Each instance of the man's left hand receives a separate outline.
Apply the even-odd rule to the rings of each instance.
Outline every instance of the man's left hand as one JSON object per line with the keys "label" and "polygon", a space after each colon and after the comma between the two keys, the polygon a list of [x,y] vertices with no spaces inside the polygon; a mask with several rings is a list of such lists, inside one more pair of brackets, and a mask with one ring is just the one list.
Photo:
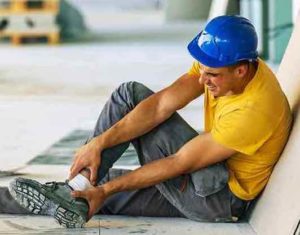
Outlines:
{"label": "man's left hand", "polygon": [[103,188],[104,187],[99,186],[97,187],[92,187],[84,191],[75,191],[71,192],[71,196],[75,198],[82,198],[86,199],[89,205],[88,220],[100,209],[104,202],[107,197]]}

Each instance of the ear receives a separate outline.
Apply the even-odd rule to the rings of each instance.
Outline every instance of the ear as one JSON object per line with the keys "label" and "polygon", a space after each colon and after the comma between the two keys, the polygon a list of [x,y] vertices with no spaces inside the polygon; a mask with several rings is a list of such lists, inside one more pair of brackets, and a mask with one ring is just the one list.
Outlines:
{"label": "ear", "polygon": [[237,66],[234,71],[235,75],[236,76],[240,78],[242,78],[247,74],[249,67],[247,64],[244,64]]}

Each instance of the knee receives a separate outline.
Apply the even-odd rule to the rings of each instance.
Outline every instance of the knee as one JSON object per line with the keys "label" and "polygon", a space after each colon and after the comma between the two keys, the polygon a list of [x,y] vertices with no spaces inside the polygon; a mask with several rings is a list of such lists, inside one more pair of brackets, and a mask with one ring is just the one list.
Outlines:
{"label": "knee", "polygon": [[116,90],[118,94],[125,98],[126,101],[131,100],[135,104],[139,103],[142,100],[153,94],[153,91],[152,91],[147,87],[143,84],[135,81],[128,81],[130,82],[125,82],[120,85]]}
{"label": "knee", "polygon": [[117,90],[122,91],[126,91],[128,93],[133,93],[138,90],[142,90],[146,88],[147,90],[147,87],[141,83],[134,81],[128,81],[130,82],[125,82],[120,85],[117,89]]}

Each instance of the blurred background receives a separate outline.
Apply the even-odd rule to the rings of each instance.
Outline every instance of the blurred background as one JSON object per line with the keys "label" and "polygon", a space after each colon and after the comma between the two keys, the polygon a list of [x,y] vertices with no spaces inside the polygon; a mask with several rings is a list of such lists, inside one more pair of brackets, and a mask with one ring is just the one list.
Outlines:
{"label": "blurred background", "polygon": [[[290,37],[300,4],[300,0],[129,0],[0,0],[0,149],[0,172],[9,171],[25,165],[59,139],[76,129],[92,129],[100,110],[111,93],[120,83],[133,80],[141,82],[156,91],[166,86],[188,70],[193,61],[186,49],[187,45],[211,17],[226,14],[239,14],[249,18],[256,27],[259,37],[259,52],[261,57],[266,60],[275,72],[281,60]],[[180,112],[195,129],[203,129],[203,120],[201,111],[202,102],[201,98]]]}

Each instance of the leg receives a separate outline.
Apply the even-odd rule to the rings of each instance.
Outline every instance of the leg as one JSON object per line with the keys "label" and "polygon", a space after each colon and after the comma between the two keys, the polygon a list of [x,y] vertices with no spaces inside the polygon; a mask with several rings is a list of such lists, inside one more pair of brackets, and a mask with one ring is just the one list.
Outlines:
{"label": "leg", "polygon": [[[28,210],[36,214],[45,214],[54,216],[59,223],[63,224],[67,227],[81,227],[86,220],[87,212],[86,214],[87,207],[86,203],[76,199],[76,205],[70,195],[70,189],[67,184],[53,182],[49,184],[41,184],[38,182],[33,180],[18,178],[11,182],[10,187],[10,192],[15,200],[22,206]],[[137,83],[132,82],[121,85],[113,94],[111,98],[105,106],[100,116],[93,134],[95,136],[100,134],[119,120],[130,111],[142,100],[153,93],[153,92],[145,88],[143,93],[138,93],[138,88],[143,86]],[[101,180],[106,174],[108,170],[127,148],[130,142],[128,142],[103,151],[102,156],[102,162],[99,173],[99,180]]]}
{"label": "leg", "polygon": [[[137,139],[132,142],[138,153],[140,162],[142,164],[164,157],[176,152],[181,146],[189,140],[197,135],[197,132],[192,128],[176,113],[166,121],[145,135]],[[113,92],[111,97],[105,105],[97,121],[92,137],[98,136],[117,122],[132,110],[143,100],[153,94],[153,91],[141,84],[136,82],[129,82],[123,84]],[[126,142],[105,150],[102,153],[101,164],[98,175],[98,182],[104,177],[115,161],[117,161],[128,147],[130,142]]]}
{"label": "leg", "polygon": [[[229,191],[227,187],[220,192],[205,198],[196,197],[194,185],[189,181],[184,192],[180,191],[178,187],[183,181],[184,176],[178,178],[167,181],[156,186],[160,194],[151,189],[145,194],[141,189],[140,193],[134,194],[128,198],[138,198],[130,202],[136,202],[136,211],[131,211],[131,213],[137,215],[142,214],[147,215],[169,215],[167,211],[177,209],[185,216],[192,219],[201,220],[211,220],[215,218],[228,219],[230,212],[230,198]],[[69,193],[70,189],[65,185],[54,183],[42,185],[35,181],[22,179],[19,179],[12,183],[10,189],[15,195],[15,199],[27,208],[38,214],[45,213],[52,215],[61,223],[69,227],[81,227],[86,217],[86,205],[78,200],[77,205],[69,204]],[[143,164],[169,155],[177,151],[180,147],[198,134],[177,114],[175,114],[156,128],[141,137],[136,139],[133,143],[138,153],[141,164]],[[99,135],[129,112],[141,101],[153,93],[148,88],[138,83],[132,82],[121,85],[112,95],[112,97],[105,106],[99,118],[94,132],[94,136]],[[104,178],[108,171],[116,160],[121,156],[128,146],[129,142],[105,150],[102,154],[102,162],[99,173],[99,181]],[[154,214],[150,210],[150,206],[145,206],[145,212],[137,211],[142,201],[143,195],[149,195],[154,195],[146,200],[151,201],[161,195],[175,207],[166,206],[160,214],[157,209]],[[32,193],[42,195],[36,201],[32,197]],[[56,198],[65,198],[63,202]],[[28,188],[32,189],[28,194]],[[157,198],[154,202],[158,202]]]}
{"label": "leg", "polygon": [[[197,135],[197,132],[190,127],[178,114],[174,114],[171,118],[161,125],[142,137],[136,139],[133,143],[138,153],[140,162],[142,164],[167,156],[170,152],[174,153],[186,142]],[[167,201],[155,187],[129,192],[120,193],[107,200],[103,208],[102,212],[113,214],[148,215],[157,216],[182,216],[182,214],[172,205]],[[98,136],[127,114],[140,102],[154,93],[143,85],[135,82],[123,83],[119,88],[115,90],[103,109],[99,117],[95,128],[92,137]],[[129,145],[129,142],[110,148],[102,152],[101,166],[99,170],[98,179],[101,182],[115,161],[119,158]],[[184,177],[179,177],[172,180],[178,187],[182,184]],[[169,134],[177,136],[176,140],[170,141]],[[141,207],[148,208],[148,210],[142,210]],[[144,205],[146,200],[148,205]]]}
{"label": "leg", "polygon": [[[153,186],[144,189],[131,191],[121,192],[114,195],[107,199],[98,214],[115,215],[143,216],[168,217],[183,217],[183,215],[171,204],[164,197],[157,189],[157,188]],[[109,173],[104,178],[101,183],[104,183],[110,180],[127,173],[132,170],[116,169],[110,169]]]}
{"label": "leg", "polygon": [[[231,205],[232,195],[226,184],[218,192],[206,197],[197,196],[195,192],[195,185],[189,179],[185,191],[181,192],[179,189],[186,177],[181,176],[155,186],[160,193],[175,207],[183,214],[189,218],[197,220],[231,221]],[[132,142],[136,149],[139,157],[140,163],[143,164],[168,156],[174,153],[189,140],[195,137],[198,133],[194,130],[176,113],[163,123],[146,134],[136,139]],[[105,106],[98,120],[93,137],[100,134],[128,113],[140,102],[154,93],[143,85],[135,82],[131,82],[123,84],[113,93],[111,98]],[[103,151],[102,157],[102,163],[99,174],[99,181],[105,176],[108,170],[127,148],[130,143],[125,143]],[[228,173],[226,169],[224,170],[224,162],[221,167],[215,166],[208,167],[208,171],[209,175],[220,176],[220,169]],[[131,196],[131,203],[133,201]]]}
{"label": "leg", "polygon": [[0,204],[0,213],[11,214],[31,214],[31,213],[22,207],[13,199],[8,190],[8,188],[4,187],[0,187],[0,199],[1,197]]}
{"label": "leg", "polygon": [[[84,205],[81,205],[81,209],[71,208],[67,203],[72,200],[69,195],[69,189],[66,184],[55,183],[47,184],[41,184],[36,181],[19,178],[10,183],[10,191],[18,203],[30,211],[37,214],[46,214],[55,216],[59,222],[64,224],[68,227],[81,226],[85,218],[84,210],[86,209]],[[113,93],[111,98],[105,106],[98,120],[93,136],[99,135],[100,134],[119,120],[136,106],[139,102],[154,93],[142,85],[134,82],[130,82],[122,85]],[[99,175],[99,180],[105,176],[108,170],[127,148],[129,144],[129,142],[105,150],[102,155],[102,162]],[[62,215],[59,210],[62,206],[69,214],[76,214],[77,221],[73,221],[72,218]],[[57,200],[60,194],[63,194],[65,200]],[[37,199],[33,194],[37,193]],[[58,213],[60,217],[56,216]]]}
{"label": "leg", "polygon": [[[113,92],[110,99],[108,100],[100,114],[93,132],[92,137],[98,136],[99,135],[108,129],[121,119],[132,110],[141,101],[149,96],[154,93],[151,90],[147,89],[143,91],[139,91],[139,86],[144,86],[136,82],[129,82],[121,85]],[[105,150],[102,152],[101,159],[101,165],[99,169],[98,178],[98,183],[104,177],[115,161],[117,161],[128,147],[130,142],[126,142]]]}
{"label": "leg", "polygon": [[184,215],[176,208],[158,191],[156,187],[152,186],[144,189],[127,192],[122,192],[118,193],[107,199],[104,205],[101,209],[99,213],[109,215],[123,215],[136,216],[159,217],[184,217]]}

